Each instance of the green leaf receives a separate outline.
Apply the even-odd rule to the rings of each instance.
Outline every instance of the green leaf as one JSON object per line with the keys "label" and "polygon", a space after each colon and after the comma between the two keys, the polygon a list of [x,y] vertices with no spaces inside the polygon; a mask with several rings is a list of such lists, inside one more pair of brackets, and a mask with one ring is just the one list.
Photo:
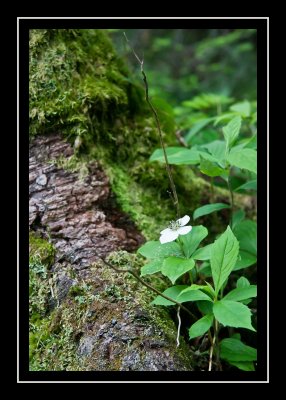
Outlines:
{"label": "green leaf", "polygon": [[211,252],[212,244],[210,244],[206,246],[198,249],[192,254],[192,258],[196,260],[204,261],[205,260],[209,260],[211,255]]}
{"label": "green leaf", "polygon": [[242,249],[239,253],[239,256],[235,266],[233,269],[233,271],[239,270],[250,266],[256,263],[257,261],[257,260],[256,256],[250,253],[243,250]]}
{"label": "green leaf", "polygon": [[220,176],[226,174],[226,171],[217,165],[216,163],[209,160],[204,157],[200,154],[200,168],[199,166],[200,171],[206,175],[211,177]]}
{"label": "green leaf", "polygon": [[256,179],[254,180],[249,181],[242,185],[236,188],[235,191],[248,190],[255,190],[256,192],[257,188],[257,181]]}
{"label": "green leaf", "polygon": [[180,303],[192,301],[204,300],[207,301],[212,301],[212,299],[206,294],[199,290],[194,290],[190,288],[192,287],[189,287],[187,288],[181,292],[177,299]]}
{"label": "green leaf", "polygon": [[162,244],[158,241],[150,241],[148,242],[147,242],[142,246],[138,249],[138,253],[142,255],[147,258],[151,259],[162,258],[170,256],[181,256],[183,255],[180,247],[176,242],[173,242]]}
{"label": "green leaf", "polygon": [[[178,295],[185,289],[189,286],[185,285],[178,285],[169,288],[164,291],[163,294],[175,300],[177,300]],[[166,299],[159,295],[151,302],[151,304],[158,305],[162,305],[167,306],[174,305],[176,304]]]}
{"label": "green leaf", "polygon": [[240,149],[232,149],[229,154],[228,157],[228,162],[233,166],[235,166],[239,168],[248,170],[252,172],[257,173],[257,153],[255,150],[247,148],[244,148]]}
{"label": "green leaf", "polygon": [[230,206],[226,204],[222,203],[215,203],[211,204],[205,205],[196,209],[193,214],[193,218],[194,220],[202,216],[207,215],[216,211],[218,211],[226,208],[230,208]]}
{"label": "green leaf", "polygon": [[250,284],[250,283],[247,278],[246,278],[242,276],[243,277],[241,277],[238,279],[236,284],[237,288],[245,288],[251,285]]}
{"label": "green leaf", "polygon": [[195,264],[194,260],[192,259],[187,259],[175,257],[169,257],[164,260],[162,270],[162,274],[170,279],[173,284],[174,284],[177,279],[184,274],[194,268]]}
{"label": "green leaf", "polygon": [[191,231],[188,234],[180,236],[180,240],[183,246],[183,250],[186,258],[187,258],[191,257],[194,252],[198,247],[202,240],[208,235],[208,231],[207,228],[201,225],[197,225],[199,226],[193,226]]}
{"label": "green leaf", "polygon": [[235,104],[230,107],[230,110],[236,112],[240,114],[244,117],[249,117],[251,112],[251,106],[249,102],[248,101],[244,101]]}
{"label": "green leaf", "polygon": [[196,122],[190,130],[185,137],[185,141],[188,143],[190,143],[191,139],[202,129],[210,123],[215,118],[208,118]]}
{"label": "green leaf", "polygon": [[250,330],[255,331],[251,324],[251,312],[249,308],[245,305],[239,302],[238,302],[223,299],[214,303],[213,310],[215,317],[219,322],[225,326],[245,328]]}
{"label": "green leaf", "polygon": [[197,301],[196,304],[199,310],[204,314],[212,314],[213,312],[213,303],[209,301]]}
{"label": "green leaf", "polygon": [[257,359],[257,351],[255,348],[245,345],[244,343],[237,339],[231,338],[225,338],[227,339],[223,339],[220,343],[220,357],[228,361],[233,361],[237,362],[242,361],[256,361]]}
{"label": "green leaf", "polygon": [[141,276],[143,276],[156,273],[161,271],[163,260],[161,259],[154,259],[154,260],[145,265],[141,268]]}
{"label": "green leaf", "polygon": [[222,129],[226,143],[226,147],[227,149],[231,149],[239,134],[239,133],[241,126],[241,118],[240,116],[236,116]]}
{"label": "green leaf", "polygon": [[232,270],[237,260],[239,249],[239,244],[236,238],[232,232],[229,226],[226,230],[214,243],[211,250],[211,260],[210,258],[212,274],[215,287],[216,294],[226,281]]}
{"label": "green leaf", "polygon": [[245,212],[242,210],[238,210],[233,213],[232,222],[232,230],[234,230],[235,226],[241,222],[245,217]]}
{"label": "green leaf", "polygon": [[233,231],[234,234],[238,240],[240,245],[240,249],[251,254],[255,256],[257,255],[257,226],[256,222],[249,220],[245,220],[240,223],[236,225]]}
{"label": "green leaf", "polygon": [[242,288],[238,288],[234,289],[224,296],[223,300],[228,300],[239,301],[251,298],[257,296],[257,286],[255,285],[250,285],[250,286]]}
{"label": "green leaf", "polygon": [[[169,147],[165,149],[167,154],[169,164],[179,165],[184,164],[198,164],[200,161],[200,157],[198,151],[184,148],[182,147]],[[149,159],[151,161],[157,161],[165,163],[165,159],[164,157],[163,150],[161,149],[156,149]]]}
{"label": "green leaf", "polygon": [[228,361],[228,363],[244,371],[255,371],[255,370],[253,362],[247,361],[242,362]]}
{"label": "green leaf", "polygon": [[204,147],[202,148],[206,148],[215,159],[219,162],[223,162],[225,158],[226,148],[226,143],[223,141],[217,140],[202,146]]}
{"label": "green leaf", "polygon": [[204,333],[208,331],[208,329],[212,326],[213,320],[213,316],[212,314],[208,314],[206,315],[194,323],[189,330],[189,335],[190,339],[203,335]]}

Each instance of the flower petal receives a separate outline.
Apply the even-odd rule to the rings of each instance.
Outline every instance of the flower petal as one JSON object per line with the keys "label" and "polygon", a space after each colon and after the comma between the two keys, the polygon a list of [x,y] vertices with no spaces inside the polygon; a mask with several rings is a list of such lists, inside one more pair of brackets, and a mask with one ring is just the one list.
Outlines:
{"label": "flower petal", "polygon": [[178,222],[179,222],[181,227],[186,225],[190,220],[190,217],[187,215],[185,215],[185,216],[179,219],[178,218]]}
{"label": "flower petal", "polygon": [[165,229],[160,232],[161,235],[165,233],[170,231],[172,229],[169,228],[167,228]]}
{"label": "flower petal", "polygon": [[180,227],[177,232],[178,232],[179,235],[184,235],[188,233],[192,230],[192,226],[183,226],[185,227]]}
{"label": "flower petal", "polygon": [[179,235],[178,231],[174,231],[170,229],[166,229],[164,233],[161,236],[159,240],[160,240],[161,244],[162,244],[166,243],[171,242],[177,239]]}

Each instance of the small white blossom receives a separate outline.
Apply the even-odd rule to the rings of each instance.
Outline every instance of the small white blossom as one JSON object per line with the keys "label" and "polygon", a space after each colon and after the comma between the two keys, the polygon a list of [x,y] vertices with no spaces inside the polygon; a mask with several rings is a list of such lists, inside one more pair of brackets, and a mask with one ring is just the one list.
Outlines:
{"label": "small white blossom", "polygon": [[190,221],[190,217],[186,215],[176,221],[171,221],[168,228],[167,228],[160,232],[161,236],[160,241],[162,244],[174,241],[175,240],[180,236],[178,235],[184,235],[188,233],[192,230],[192,226],[184,226]]}

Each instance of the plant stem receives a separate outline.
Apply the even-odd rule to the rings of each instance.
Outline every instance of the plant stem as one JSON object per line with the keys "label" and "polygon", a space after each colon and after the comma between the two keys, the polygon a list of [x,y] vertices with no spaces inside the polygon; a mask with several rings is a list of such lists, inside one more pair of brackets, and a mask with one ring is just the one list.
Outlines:
{"label": "plant stem", "polygon": [[230,196],[231,213],[230,216],[230,226],[232,226],[233,214],[234,203],[233,192],[231,187],[230,178],[230,170],[229,173],[227,180],[227,184]]}
{"label": "plant stem", "polygon": [[210,180],[211,186],[211,203],[215,202],[214,201],[214,179],[212,176]]}
{"label": "plant stem", "polygon": [[[209,359],[209,364],[208,371],[211,371],[212,369],[213,354],[215,347],[219,347],[217,346],[218,342],[218,322],[215,318],[214,321],[214,335],[212,340],[210,330],[209,331],[209,336],[211,339],[211,345]],[[217,361],[219,360],[219,356],[217,348],[216,350],[216,357]]]}
{"label": "plant stem", "polygon": [[172,192],[172,198],[174,205],[176,209],[177,219],[181,218],[180,217],[180,208],[177,194],[176,189],[172,175],[171,169],[169,164],[165,146],[161,129],[159,118],[157,113],[149,98],[149,91],[147,77],[145,73],[143,68],[144,60],[140,60],[140,59],[130,44],[130,43],[124,31],[124,36],[134,55],[140,65],[141,71],[143,77],[143,81],[145,86],[145,95],[146,101],[150,109],[154,116],[157,128],[159,134],[161,147],[163,151],[166,167],[167,172]]}

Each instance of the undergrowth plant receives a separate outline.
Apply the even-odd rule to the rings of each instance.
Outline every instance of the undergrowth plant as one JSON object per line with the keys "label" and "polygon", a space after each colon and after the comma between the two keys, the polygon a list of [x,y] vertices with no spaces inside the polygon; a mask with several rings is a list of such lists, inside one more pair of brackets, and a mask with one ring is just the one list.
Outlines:
{"label": "undergrowth plant", "polygon": [[[239,135],[243,118],[248,119],[250,115],[247,103],[237,104],[227,113],[199,122],[194,131],[186,137],[185,147],[173,147],[165,148],[158,115],[149,98],[147,78],[143,68],[143,62],[131,47],[134,54],[140,65],[146,93],[146,100],[155,118],[162,148],[154,151],[149,161],[163,162],[166,167],[171,190],[171,195],[176,211],[177,219],[169,222],[168,227],[162,230],[158,241],[147,241],[137,252],[147,259],[147,263],[141,268],[141,283],[144,276],[160,273],[170,280],[170,287],[156,297],[151,303],[158,306],[177,307],[178,324],[177,345],[179,345],[181,323],[180,310],[187,310],[192,319],[189,329],[189,340],[193,343],[198,343],[207,337],[209,350],[208,370],[222,370],[222,359],[241,370],[252,371],[257,357],[256,349],[245,344],[240,337],[244,330],[257,331],[253,325],[251,304],[257,293],[257,286],[253,285],[243,276],[238,277],[233,273],[256,263],[256,223],[245,218],[244,210],[235,210],[233,188],[231,183],[233,170],[236,174],[246,172],[249,180],[235,190],[256,190],[257,159],[256,152],[256,133],[252,132],[251,137],[245,138]],[[191,216],[186,215],[181,218],[178,198],[170,164],[178,165],[183,164],[197,166],[201,173],[210,178],[213,186],[213,179],[218,178],[225,182],[229,192],[230,204],[218,203],[206,204],[193,211],[193,221],[213,212],[226,208],[230,208],[230,218],[225,230],[219,234],[213,242],[208,238],[208,244],[200,248],[202,241],[208,237],[208,228],[202,225],[188,225]],[[218,140],[189,147],[188,142],[198,131],[211,122],[217,124],[223,121],[227,121],[222,128],[222,137]],[[120,272],[130,272],[136,277],[134,273],[125,270]],[[235,282],[235,287],[230,286]]]}

